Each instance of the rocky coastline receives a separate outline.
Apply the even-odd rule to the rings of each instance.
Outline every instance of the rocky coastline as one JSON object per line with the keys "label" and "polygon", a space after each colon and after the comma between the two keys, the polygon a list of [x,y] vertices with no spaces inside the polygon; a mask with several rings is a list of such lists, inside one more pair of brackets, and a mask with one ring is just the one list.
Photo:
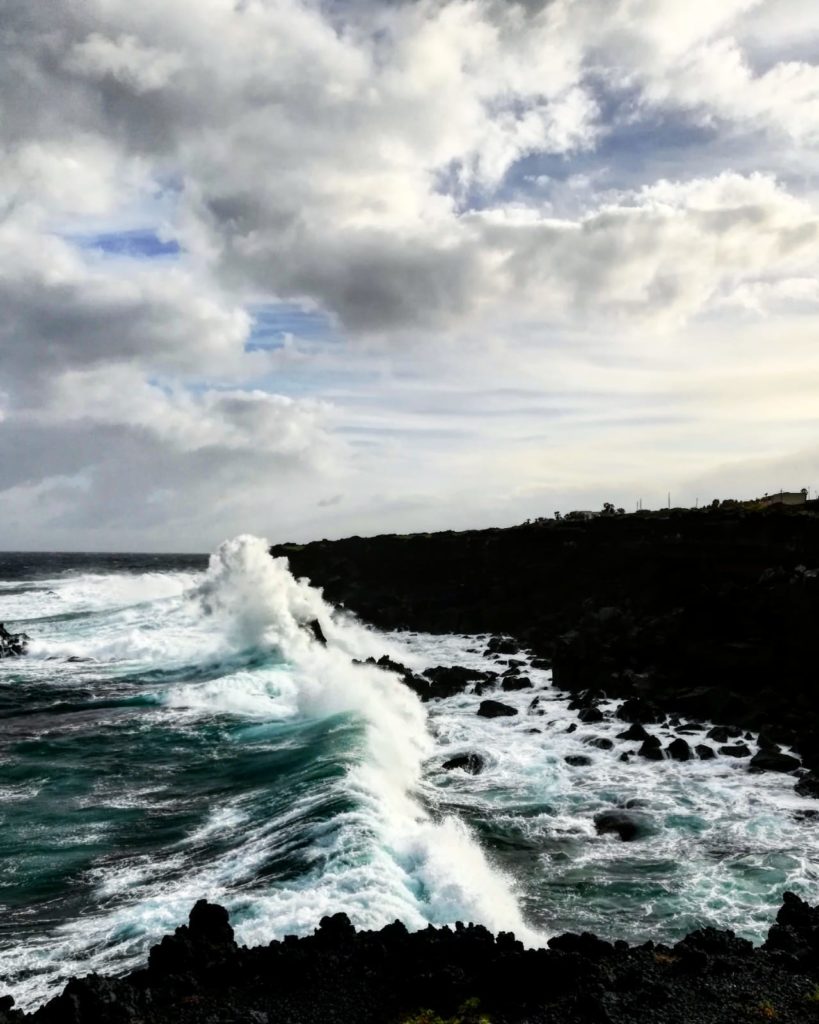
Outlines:
{"label": "rocky coastline", "polygon": [[[712,722],[724,730],[723,747],[753,730],[768,754],[757,759],[755,768],[791,771],[800,794],[819,797],[819,660],[816,647],[816,624],[819,620],[819,515],[816,510],[708,508],[605,516],[587,520],[544,520],[512,528],[337,540],[274,546],[272,554],[287,556],[293,573],[323,587],[326,598],[381,628],[495,635],[494,650],[511,654],[525,647],[540,664],[552,666],[554,685],[569,692],[590,717],[603,698],[623,700],[622,719],[645,726],[672,717]],[[782,757],[782,745],[796,750],[802,765]]]}
{"label": "rocky coastline", "polygon": [[[293,572],[324,588],[326,598],[382,628],[483,634],[497,672],[438,666],[419,675],[385,657],[376,663],[397,675],[426,702],[469,690],[482,698],[477,713],[490,718],[519,713],[504,703],[504,693],[528,689],[527,668],[552,668],[554,684],[564,691],[582,726],[614,714],[631,755],[649,759],[731,757],[746,759],[748,770],[786,772],[801,796],[819,796],[819,719],[814,625],[819,619],[819,517],[812,512],[710,510],[544,522],[503,530],[349,539],[274,547],[273,555],[287,555]],[[398,922],[374,932],[357,932],[343,914],[323,919],[313,935],[253,948],[237,947],[226,909],[199,900],[185,925],[152,948],[147,966],[126,976],[73,978],[61,994],[30,1015],[17,1011],[10,997],[0,998],[0,1024],[318,1024],[594,1024],[730,1024],[819,1022],[819,909],[787,892],[765,943],[757,947],[728,931],[703,928],[674,944],[610,942],[587,933],[556,936],[542,949],[527,949],[512,935],[464,923],[410,933]],[[595,828],[629,842],[639,836],[640,814],[625,807],[597,816]],[[480,752],[469,752],[442,766],[477,774],[483,769]],[[689,726],[711,723],[706,744],[688,745]],[[314,623],[315,639],[324,640],[321,623]],[[537,716],[537,696],[526,712]]]}
{"label": "rocky coastline", "polygon": [[94,975],[70,981],[63,993],[30,1016],[15,1011],[8,999],[0,999],[1,1024],[288,1024],[629,1024],[636,1021],[669,1024],[752,1024],[763,1021],[797,1024],[819,1020],[819,911],[788,893],[764,945],[757,948],[730,932],[700,929],[673,946],[603,941],[588,933],[551,938],[547,949],[527,950],[511,933],[494,936],[483,927],[462,924],[410,933],[398,922],[374,932],[357,932],[342,913],[323,919],[312,937],[290,937],[255,948],[237,947],[226,909],[200,900],[193,908],[188,922],[151,949],[147,967],[120,979]]}

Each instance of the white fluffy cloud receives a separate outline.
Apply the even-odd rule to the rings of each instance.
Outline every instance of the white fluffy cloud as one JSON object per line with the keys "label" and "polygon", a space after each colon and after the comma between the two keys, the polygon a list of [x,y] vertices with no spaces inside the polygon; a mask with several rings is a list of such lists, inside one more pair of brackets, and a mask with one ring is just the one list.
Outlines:
{"label": "white fluffy cloud", "polygon": [[[798,339],[817,302],[817,189],[808,169],[819,131],[819,11],[806,0],[615,0],[415,0],[159,0],[37,4],[7,0],[0,23],[0,411],[4,475],[0,509],[21,544],[88,543],[96,523],[108,522],[107,545],[128,530],[131,544],[176,546],[162,527],[189,519],[185,545],[203,546],[268,509],[260,530],[356,529],[356,522],[441,526],[477,503],[483,516],[515,514],[547,475],[582,496],[605,465],[638,479],[640,456],[656,467],[677,438],[677,479],[705,467],[709,454],[696,433],[710,419],[706,409],[691,410],[688,379],[663,368],[676,350],[697,361],[704,389],[714,337],[764,328],[779,347],[783,368],[806,351]],[[538,381],[548,400],[529,414],[501,401],[491,433],[474,427],[473,412],[442,418],[417,396],[441,388],[456,405],[465,373],[481,379],[473,393]],[[253,309],[287,300],[319,312],[336,332],[322,343],[293,338],[278,352],[253,344]],[[93,239],[142,228],[181,248],[178,257],[129,259]],[[577,387],[604,367],[631,361],[644,368],[638,378],[597,394],[606,414],[595,419]],[[491,459],[512,503],[481,496],[481,459]],[[802,443],[792,422],[773,427],[783,452]],[[675,425],[649,427],[654,405],[675,408]],[[746,450],[724,429],[721,458]],[[634,445],[640,430],[653,430],[656,444]],[[639,405],[643,419],[625,416],[618,404]],[[758,380],[778,379],[760,358]],[[540,444],[562,422],[559,443]],[[713,400],[737,411],[718,388]]]}

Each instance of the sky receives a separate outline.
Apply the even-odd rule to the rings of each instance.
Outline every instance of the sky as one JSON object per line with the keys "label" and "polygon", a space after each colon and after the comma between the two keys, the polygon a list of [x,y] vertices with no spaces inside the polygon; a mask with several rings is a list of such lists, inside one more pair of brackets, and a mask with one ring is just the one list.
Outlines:
{"label": "sky", "polygon": [[240,531],[277,541],[506,525],[575,508],[685,505],[819,485],[819,9],[812,0],[320,0],[0,0],[0,549],[205,551]]}

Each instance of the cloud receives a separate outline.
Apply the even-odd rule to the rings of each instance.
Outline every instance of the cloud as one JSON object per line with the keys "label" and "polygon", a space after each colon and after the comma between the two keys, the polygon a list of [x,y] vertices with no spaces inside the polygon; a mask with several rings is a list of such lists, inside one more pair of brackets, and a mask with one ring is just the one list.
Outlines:
{"label": "cloud", "polygon": [[[585,481],[617,473],[641,487],[640,460],[656,467],[676,451],[676,480],[713,458],[739,458],[747,441],[805,448],[795,423],[769,412],[792,395],[794,359],[813,372],[802,334],[817,305],[817,190],[810,159],[819,131],[819,12],[806,0],[583,0],[412,0],[245,0],[93,0],[44,4],[6,0],[0,32],[0,440],[4,469],[0,510],[28,542],[55,530],[65,543],[89,544],[95,522],[135,545],[166,546],[165,529],[196,545],[270,515],[283,529],[357,528],[358,523],[424,524],[522,512],[535,492],[552,505],[561,486],[591,502]],[[757,433],[713,368],[714,353],[742,373],[769,435]],[[261,343],[269,309],[308,311],[279,346]],[[544,400],[507,398],[538,386]],[[488,494],[487,471],[505,495]],[[702,439],[719,422],[717,442]]]}

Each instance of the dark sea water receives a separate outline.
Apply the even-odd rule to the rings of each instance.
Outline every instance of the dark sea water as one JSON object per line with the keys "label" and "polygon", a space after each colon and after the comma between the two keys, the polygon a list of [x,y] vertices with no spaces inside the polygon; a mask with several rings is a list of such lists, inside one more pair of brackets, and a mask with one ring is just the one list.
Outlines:
{"label": "dark sea water", "polygon": [[[424,705],[393,675],[353,661],[386,653],[417,670],[436,664],[504,668],[483,654],[486,638],[378,633],[338,613],[267,554],[264,542],[248,536],[226,543],[211,557],[155,555],[0,554],[0,621],[33,637],[29,657],[0,661],[0,986],[29,1008],[54,992],[72,973],[124,970],[140,962],[153,942],[183,921],[195,899],[205,896],[228,905],[241,943],[312,931],[323,914],[345,910],[359,927],[378,927],[399,917],[411,928],[469,919],[514,932],[533,945],[564,929],[588,929],[612,937],[674,940],[696,925],[715,924],[761,940],[786,887],[817,899],[819,868],[818,802],[795,797],[790,777],[749,774],[746,761],[622,763],[618,754],[637,745],[615,740],[613,751],[589,746],[590,738],[615,738],[623,723],[611,721],[566,732],[577,719],[545,671],[526,670],[536,689],[502,695],[521,712],[516,718],[485,720],[475,715],[480,698],[470,694]],[[650,820],[649,834],[634,844],[594,833],[595,812],[637,800]],[[475,750],[485,756],[486,768],[478,777],[440,768],[455,753]],[[330,642],[323,648],[304,625],[318,617]],[[592,759],[587,767],[571,768],[564,757],[581,752]],[[534,695],[540,695],[540,713],[528,710]]]}

